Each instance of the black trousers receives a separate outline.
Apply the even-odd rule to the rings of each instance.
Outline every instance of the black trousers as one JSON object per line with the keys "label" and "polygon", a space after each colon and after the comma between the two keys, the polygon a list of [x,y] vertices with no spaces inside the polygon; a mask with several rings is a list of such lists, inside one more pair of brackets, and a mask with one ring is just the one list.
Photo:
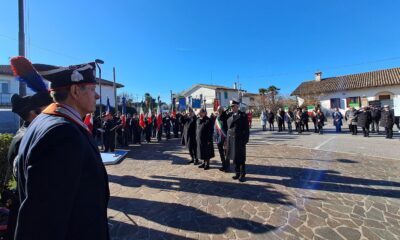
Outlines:
{"label": "black trousers", "polygon": [[189,153],[191,157],[192,160],[198,160],[197,157],[197,151],[196,151],[197,149],[196,148],[198,147],[194,146],[193,147],[189,147]]}
{"label": "black trousers", "polygon": [[372,124],[372,127],[371,132],[375,132],[375,129],[378,134],[379,132],[379,120],[373,120],[371,124]]}
{"label": "black trousers", "polygon": [[295,124],[297,132],[300,133],[302,133],[302,129],[304,128],[301,124],[300,122],[296,122]]}
{"label": "black trousers", "polygon": [[246,169],[245,162],[240,164],[235,164],[235,169],[236,175],[241,176],[243,176],[243,178],[246,174]]}
{"label": "black trousers", "polygon": [[278,122],[278,131],[280,132],[284,130],[284,122],[280,120]]}
{"label": "black trousers", "polygon": [[302,131],[305,131],[305,128],[308,133],[309,129],[308,122],[303,122],[302,125]]}
{"label": "black trousers", "polygon": [[104,152],[108,152],[109,151],[114,152],[115,148],[115,134],[105,134],[104,137],[104,148],[105,146]]}
{"label": "black trousers", "polygon": [[317,122],[315,121],[313,121],[314,127],[314,132],[317,133],[318,131]]}
{"label": "black trousers", "polygon": [[385,127],[386,137],[387,138],[392,138],[393,136],[393,127],[387,128],[389,127]]}
{"label": "black trousers", "polygon": [[365,127],[362,127],[363,132],[364,136],[364,137],[368,137],[369,135],[369,125]]}
{"label": "black trousers", "polygon": [[349,125],[350,131],[353,135],[357,135],[358,131],[357,129],[357,125],[351,125],[353,124]]}
{"label": "black trousers", "polygon": [[224,144],[223,142],[217,144],[222,164],[222,166],[225,170],[229,170],[230,166],[230,161],[226,157],[225,149],[223,148]]}
{"label": "black trousers", "polygon": [[270,131],[274,131],[274,123],[269,123],[269,127]]}

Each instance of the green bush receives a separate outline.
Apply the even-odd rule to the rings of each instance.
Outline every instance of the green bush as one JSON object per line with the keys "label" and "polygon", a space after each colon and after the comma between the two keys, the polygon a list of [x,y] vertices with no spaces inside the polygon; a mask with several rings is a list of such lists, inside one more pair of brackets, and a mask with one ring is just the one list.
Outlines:
{"label": "green bush", "polygon": [[5,183],[9,183],[12,177],[12,168],[9,163],[7,159],[8,150],[13,137],[13,135],[9,134],[0,134],[0,192],[2,192],[3,188],[5,185]]}

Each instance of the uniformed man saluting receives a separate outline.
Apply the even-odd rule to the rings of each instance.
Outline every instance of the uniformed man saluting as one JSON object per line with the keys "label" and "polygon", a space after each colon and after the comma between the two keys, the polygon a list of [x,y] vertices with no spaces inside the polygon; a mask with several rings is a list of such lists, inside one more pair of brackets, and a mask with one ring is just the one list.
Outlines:
{"label": "uniformed man saluting", "polygon": [[229,115],[227,122],[228,127],[227,136],[227,161],[233,160],[233,162],[235,165],[235,171],[236,173],[233,179],[239,179],[239,181],[244,182],[246,173],[245,169],[246,153],[246,145],[249,140],[249,125],[247,115],[239,110],[239,102],[232,100],[231,103],[231,107],[232,111]]}
{"label": "uniformed man saluting", "polygon": [[108,178],[97,146],[88,128],[82,120],[85,115],[95,111],[95,104],[99,96],[96,92],[95,63],[90,63],[69,67],[58,67],[46,65],[34,65],[36,69],[43,77],[51,82],[51,95],[55,103],[50,104],[31,124],[23,138],[20,146],[17,160],[18,174],[18,186],[21,202],[21,206],[19,210],[15,239],[20,240],[30,239],[51,240],[61,239],[66,240],[85,240],[89,239],[108,240],[107,207],[109,197]]}

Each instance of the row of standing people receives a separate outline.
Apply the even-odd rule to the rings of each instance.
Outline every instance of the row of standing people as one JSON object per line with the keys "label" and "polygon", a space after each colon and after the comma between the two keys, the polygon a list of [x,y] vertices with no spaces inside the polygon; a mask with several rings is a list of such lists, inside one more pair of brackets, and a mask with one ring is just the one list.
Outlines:
{"label": "row of standing people", "polygon": [[167,113],[164,114],[161,122],[158,121],[155,115],[144,117],[143,125],[141,125],[137,114],[132,115],[127,113],[126,120],[122,118],[120,113],[118,113],[114,116],[108,112],[102,117],[102,123],[97,123],[98,127],[96,128],[98,133],[96,138],[101,138],[101,132],[103,132],[103,137],[104,151],[107,152],[109,151],[114,152],[117,143],[121,147],[127,147],[129,143],[136,144],[141,144],[143,138],[148,144],[152,138],[157,138],[157,141],[161,141],[163,133],[164,131],[166,140],[171,139],[171,129],[175,138],[179,138],[179,133],[182,133],[182,125],[179,120],[180,116],[179,112],[176,116],[171,116]]}
{"label": "row of standing people", "polygon": [[279,108],[275,115],[273,111],[268,109],[261,112],[260,118],[263,131],[267,131],[267,122],[269,125],[269,131],[275,131],[274,123],[277,122],[278,128],[278,132],[286,131],[286,127],[289,134],[293,132],[293,123],[295,128],[298,133],[302,133],[304,131],[309,131],[309,123],[311,117],[314,127],[314,132],[316,133],[323,134],[323,128],[325,124],[326,118],[323,112],[318,108],[312,111],[311,116],[306,109],[298,108],[294,110],[290,109],[286,111],[280,108]]}
{"label": "row of standing people", "polygon": [[[345,120],[347,123],[352,134],[353,135],[357,135],[358,131],[358,127],[362,128],[364,138],[365,137],[369,137],[370,132],[374,132],[376,131],[379,135],[379,127],[383,127],[385,130],[385,137],[389,139],[393,138],[393,127],[396,122],[396,120],[393,109],[386,105],[382,108],[374,107],[362,107],[361,109],[357,110],[353,107],[345,112]],[[399,129],[398,121],[397,126]],[[340,118],[340,124],[341,122],[341,116]],[[372,127],[372,129],[369,128]]]}
{"label": "row of standing people", "polygon": [[220,106],[214,116],[208,117],[205,109],[201,109],[197,117],[192,109],[188,110],[187,114],[183,115],[181,121],[184,125],[182,139],[181,143],[186,146],[189,151],[191,159],[190,163],[196,165],[200,164],[200,160],[204,161],[199,167],[207,171],[210,167],[210,159],[214,157],[214,142],[216,143],[221,160],[221,166],[220,171],[226,172],[230,172],[230,160],[235,164],[235,174],[232,178],[241,181],[245,181],[246,169],[245,163],[246,161],[246,145],[249,140],[249,126],[248,117],[246,113],[239,111],[239,103],[235,101],[231,101],[230,112],[226,111]]}

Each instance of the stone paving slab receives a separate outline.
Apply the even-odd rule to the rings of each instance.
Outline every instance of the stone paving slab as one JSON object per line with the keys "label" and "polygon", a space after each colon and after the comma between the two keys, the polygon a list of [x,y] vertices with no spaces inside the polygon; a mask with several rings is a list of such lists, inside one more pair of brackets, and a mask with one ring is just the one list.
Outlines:
{"label": "stone paving slab", "polygon": [[144,144],[140,146],[131,146],[127,158],[118,165],[107,166],[110,182],[111,198],[109,203],[110,233],[113,240],[132,239],[400,239],[400,161],[350,154],[338,153],[277,145],[260,144],[256,142],[257,134],[253,134],[247,149],[247,182],[241,183],[232,179],[232,173],[221,173],[218,169],[220,165],[218,156],[212,162],[212,168],[207,171],[188,164],[189,156],[176,138],[167,142]]}

